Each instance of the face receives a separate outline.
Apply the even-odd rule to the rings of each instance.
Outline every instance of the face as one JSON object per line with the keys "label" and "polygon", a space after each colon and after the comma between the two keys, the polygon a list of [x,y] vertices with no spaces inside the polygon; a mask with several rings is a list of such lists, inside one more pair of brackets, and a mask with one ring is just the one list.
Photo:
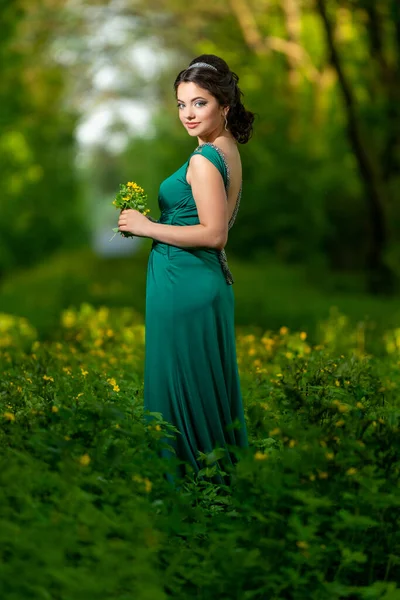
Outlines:
{"label": "face", "polygon": [[224,116],[225,112],[216,99],[212,94],[203,88],[192,82],[181,82],[177,89],[177,102],[179,118],[191,137],[192,136],[206,137],[214,132],[219,132],[225,123]]}

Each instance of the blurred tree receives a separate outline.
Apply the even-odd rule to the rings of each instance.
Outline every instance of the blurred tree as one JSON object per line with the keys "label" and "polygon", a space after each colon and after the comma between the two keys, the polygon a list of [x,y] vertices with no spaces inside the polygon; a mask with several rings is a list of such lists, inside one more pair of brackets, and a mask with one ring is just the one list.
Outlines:
{"label": "blurred tree", "polygon": [[[157,189],[157,182],[185,160],[193,141],[183,135],[176,111],[172,83],[176,73],[199,53],[221,54],[240,76],[240,84],[245,93],[245,104],[258,115],[251,144],[241,147],[245,177],[242,203],[234,232],[229,241],[229,250],[248,257],[260,254],[286,261],[307,262],[320,268],[367,269],[369,289],[374,292],[390,291],[394,284],[393,270],[400,271],[395,259],[400,257],[400,208],[395,201],[399,183],[399,0],[317,0],[215,0],[212,4],[197,0],[188,5],[185,0],[121,0],[117,3],[92,0],[82,7],[98,10],[107,24],[117,17],[121,22],[134,25],[124,29],[124,35],[105,36],[104,55],[112,58],[113,66],[124,65],[125,85],[107,92],[116,97],[126,94],[159,103],[155,132],[145,140],[135,139],[122,154],[124,169],[130,165],[130,178],[136,178],[140,168],[147,189]],[[173,59],[155,74],[150,86],[141,86],[141,81],[126,60],[127,48],[137,42],[156,38],[159,46],[169,50]],[[145,166],[145,155],[152,167]]]}
{"label": "blurred tree", "polygon": [[[339,51],[340,28],[343,23],[337,22],[328,14],[327,0],[317,0],[317,5],[325,30],[330,59],[337,73],[345,105],[348,136],[358,163],[360,176],[363,180],[370,218],[370,228],[371,236],[367,258],[367,265],[369,272],[369,288],[371,292],[392,292],[394,285],[394,274],[386,263],[384,254],[388,244],[388,226],[386,212],[391,199],[390,184],[392,177],[398,180],[400,172],[400,56],[398,52],[392,54],[392,60],[388,58],[394,46],[394,41],[389,34],[388,27],[390,21],[383,27],[383,22],[390,14],[396,20],[399,16],[393,0],[378,4],[373,0],[352,1],[351,6],[355,12],[354,17],[347,9],[344,17],[355,32],[358,24],[354,26],[352,22],[358,17],[368,39],[369,55],[365,52],[374,73],[364,82],[369,102],[379,102],[380,110],[372,106],[366,107],[363,124],[363,113],[359,111],[355,93],[351,79],[345,71]],[[379,131],[374,130],[374,122],[379,121]],[[387,48],[384,48],[383,28],[386,33],[385,37]]]}
{"label": "blurred tree", "polygon": [[65,101],[64,72],[51,56],[51,41],[61,18],[62,5],[49,0],[42,2],[38,0],[13,0],[0,3],[0,16],[2,23],[2,35],[0,39],[0,101],[1,105],[0,126],[0,176],[2,183],[2,194],[0,208],[0,276],[13,269],[32,264],[62,246],[71,247],[85,241],[86,230],[75,173],[74,157],[75,153],[74,131],[77,117],[69,111]]}

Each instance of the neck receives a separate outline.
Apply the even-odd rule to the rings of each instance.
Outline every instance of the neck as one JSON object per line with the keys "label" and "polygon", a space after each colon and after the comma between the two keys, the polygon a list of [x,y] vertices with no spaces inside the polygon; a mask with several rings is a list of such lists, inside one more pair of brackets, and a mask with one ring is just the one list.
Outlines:
{"label": "neck", "polygon": [[234,140],[236,141],[232,134],[223,127],[222,130],[217,130],[201,136],[198,136],[198,144],[200,145],[208,142],[215,143],[215,141],[223,138],[227,139]]}

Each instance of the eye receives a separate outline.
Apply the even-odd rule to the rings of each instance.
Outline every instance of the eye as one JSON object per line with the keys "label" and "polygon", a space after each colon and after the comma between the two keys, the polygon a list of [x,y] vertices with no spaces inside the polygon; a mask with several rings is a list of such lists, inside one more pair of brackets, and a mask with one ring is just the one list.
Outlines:
{"label": "eye", "polygon": [[208,103],[204,101],[196,101],[195,105],[196,104],[200,106],[204,106]]}
{"label": "eye", "polygon": [[181,103],[177,103],[177,107],[180,108],[182,108],[180,107],[184,105]]}

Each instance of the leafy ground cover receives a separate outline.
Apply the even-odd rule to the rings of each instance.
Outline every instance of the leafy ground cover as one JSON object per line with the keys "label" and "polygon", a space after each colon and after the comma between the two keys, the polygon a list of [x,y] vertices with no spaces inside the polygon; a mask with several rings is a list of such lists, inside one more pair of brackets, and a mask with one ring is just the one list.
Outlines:
{"label": "leafy ground cover", "polygon": [[0,313],[0,485],[0,596],[6,599],[112,600],[205,599],[375,599],[396,600],[400,598],[400,495],[399,491],[400,441],[399,433],[400,329],[381,331],[381,356],[367,353],[358,329],[342,314],[334,313],[318,326],[318,343],[311,343],[307,331],[293,331],[286,326],[261,332],[237,326],[238,359],[251,448],[236,451],[238,462],[231,474],[231,485],[214,483],[213,476],[221,471],[220,448],[201,456],[202,474],[197,479],[189,469],[178,490],[164,476],[168,466],[159,453],[175,430],[159,416],[149,425],[143,415],[143,358],[145,334],[142,316],[134,310],[84,304],[61,311],[51,339],[41,340],[35,327],[23,317]]}
{"label": "leafy ground cover", "polygon": [[[382,342],[381,330],[396,328],[400,322],[400,306],[399,297],[375,298],[362,293],[362,282],[354,275],[340,276],[296,266],[280,265],[260,258],[259,262],[249,263],[235,259],[228,254],[229,263],[235,279],[235,317],[237,325],[258,327],[258,334],[269,328],[278,330],[282,325],[298,330],[306,330],[309,338],[316,344],[321,335],[318,329],[321,321],[329,318],[331,308],[335,307],[350,320],[366,350],[376,353],[386,352]],[[88,302],[94,306],[131,307],[143,315],[145,308],[146,270],[150,245],[145,242],[136,255],[120,258],[101,258],[88,248],[61,253],[30,269],[18,271],[3,281],[0,290],[0,312],[24,316],[34,325],[40,338],[51,338],[59,320],[61,311],[71,306],[79,307],[82,302]]]}

